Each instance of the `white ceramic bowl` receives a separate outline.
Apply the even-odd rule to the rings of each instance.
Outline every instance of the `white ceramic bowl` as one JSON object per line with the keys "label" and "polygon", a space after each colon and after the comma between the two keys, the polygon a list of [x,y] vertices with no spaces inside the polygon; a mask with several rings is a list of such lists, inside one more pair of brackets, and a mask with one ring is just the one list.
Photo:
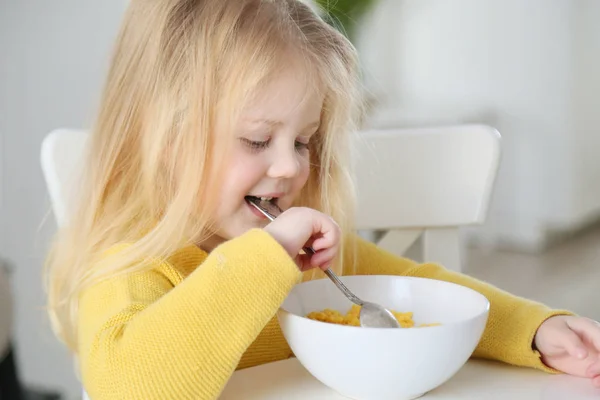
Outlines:
{"label": "white ceramic bowl", "polygon": [[342,395],[355,400],[405,400],[417,398],[446,382],[465,364],[475,349],[483,333],[489,313],[489,302],[484,296],[473,290],[459,285],[430,279],[392,276],[351,276],[340,278],[355,294],[366,301],[375,302],[395,311],[414,312],[413,318],[416,324],[441,322],[442,326],[404,329],[384,329],[344,326],[315,321],[303,317],[310,312],[331,308],[345,314],[352,305],[328,278],[302,283],[295,287],[282,306],[278,315],[283,332],[298,361],[317,379]]}

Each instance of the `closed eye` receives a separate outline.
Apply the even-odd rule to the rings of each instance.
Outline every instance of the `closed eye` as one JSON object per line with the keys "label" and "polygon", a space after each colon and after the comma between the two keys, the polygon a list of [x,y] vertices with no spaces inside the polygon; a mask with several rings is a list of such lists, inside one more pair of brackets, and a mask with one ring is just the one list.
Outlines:
{"label": "closed eye", "polygon": [[240,138],[241,142],[252,150],[255,151],[259,151],[268,148],[268,147],[270,143],[270,139],[265,141],[253,141],[249,139],[245,138]]}
{"label": "closed eye", "polygon": [[299,150],[304,150],[309,148],[309,143],[299,142],[301,141],[297,141],[296,140],[295,145],[296,150],[301,151]]}

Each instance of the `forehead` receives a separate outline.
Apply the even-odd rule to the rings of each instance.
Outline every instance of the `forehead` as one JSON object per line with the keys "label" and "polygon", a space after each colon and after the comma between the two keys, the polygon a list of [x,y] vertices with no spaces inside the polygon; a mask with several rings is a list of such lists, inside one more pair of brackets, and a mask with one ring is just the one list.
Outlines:
{"label": "forehead", "polygon": [[305,123],[307,119],[318,120],[323,106],[324,94],[322,86],[318,84],[316,79],[304,69],[291,67],[282,70],[264,80],[264,84],[259,87],[243,111],[242,116],[243,121],[264,120],[276,121],[286,124]]}

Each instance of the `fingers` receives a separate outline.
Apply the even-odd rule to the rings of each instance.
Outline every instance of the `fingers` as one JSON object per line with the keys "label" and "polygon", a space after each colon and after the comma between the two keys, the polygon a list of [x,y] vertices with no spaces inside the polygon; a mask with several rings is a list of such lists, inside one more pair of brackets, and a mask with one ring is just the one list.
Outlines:
{"label": "fingers", "polygon": [[[274,221],[265,227],[264,230],[283,246],[292,257],[296,257],[302,248],[311,245],[316,252],[325,251],[324,255],[319,255],[316,259],[320,266],[323,262],[330,261],[331,257],[329,249],[334,249],[337,251],[341,237],[341,231],[338,225],[328,216],[318,211],[306,208],[295,208],[287,210],[283,213]],[[306,262],[303,258],[301,262]]]}
{"label": "fingers", "polygon": [[331,230],[324,236],[318,238],[313,241],[312,247],[316,252],[312,258],[313,265],[322,266],[325,264],[331,264],[334,258],[336,257],[339,250],[340,242],[340,233],[336,225],[336,228]]}
{"label": "fingers", "polygon": [[331,218],[319,213],[319,217],[313,231],[314,236],[311,240],[311,246],[315,253],[311,258],[311,265],[326,269],[330,265],[331,265],[338,252],[341,238],[341,232],[339,227]]}
{"label": "fingers", "polygon": [[318,219],[316,219],[317,225],[313,230],[313,237],[312,248],[317,252],[320,250],[333,247],[338,245],[340,241],[341,233],[339,226],[330,218],[324,215],[319,213],[320,214]]}
{"label": "fingers", "polygon": [[588,351],[585,345],[582,341],[577,333],[569,329],[565,329],[560,332],[561,337],[560,342],[569,355],[578,359],[585,359],[588,355]]}
{"label": "fingers", "polygon": [[589,366],[586,372],[586,375],[590,378],[600,378],[600,358],[599,360]]}
{"label": "fingers", "polygon": [[296,257],[296,262],[300,270],[300,271],[304,272],[309,270],[315,267],[312,263],[311,260],[312,255],[305,254],[301,254]]}
{"label": "fingers", "polygon": [[600,324],[597,322],[587,318],[571,318],[567,320],[568,327],[578,334],[583,338],[593,345],[596,350],[600,353]]}
{"label": "fingers", "polygon": [[326,269],[332,264],[334,259],[337,255],[338,250],[337,246],[330,248],[317,253],[313,256],[311,261],[313,265],[320,267],[322,269]]}
{"label": "fingers", "polygon": [[330,248],[337,245],[339,241],[339,233],[334,231],[335,232],[328,232],[317,238],[312,241],[312,248],[317,252],[324,249]]}
{"label": "fingers", "polygon": [[323,270],[327,269],[332,264],[336,254],[333,249],[329,249],[323,252],[312,255],[305,254],[297,256],[296,261],[301,271],[307,271],[314,268],[319,268]]}

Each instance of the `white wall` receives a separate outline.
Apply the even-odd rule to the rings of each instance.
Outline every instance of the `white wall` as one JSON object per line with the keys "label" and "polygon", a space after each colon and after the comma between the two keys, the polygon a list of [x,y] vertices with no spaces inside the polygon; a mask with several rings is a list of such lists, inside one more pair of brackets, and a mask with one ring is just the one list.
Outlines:
{"label": "white wall", "polygon": [[575,150],[577,154],[572,177],[576,183],[576,191],[572,199],[572,212],[577,220],[584,221],[593,216],[598,216],[598,204],[600,197],[600,158],[598,154],[600,147],[600,31],[599,25],[600,11],[600,2],[596,0],[582,0],[575,2],[576,16],[574,23],[574,31],[573,44],[575,56],[573,101],[572,108],[574,127],[574,134],[578,138]]}
{"label": "white wall", "polygon": [[415,111],[422,122],[477,120],[479,114],[485,116],[479,121],[493,124],[504,137],[504,155],[488,224],[478,232],[492,242],[506,242],[534,250],[544,245],[548,229],[569,229],[600,212],[600,160],[596,155],[600,139],[596,127],[599,122],[595,96],[600,87],[598,82],[600,33],[597,22],[600,6],[596,0],[573,1],[553,0],[453,0],[383,0],[364,26],[364,36],[359,46],[368,72],[368,83],[387,103],[387,107],[397,111],[405,119]]}
{"label": "white wall", "polygon": [[56,227],[51,215],[41,231],[39,226],[49,210],[49,203],[39,165],[40,144],[45,134],[56,127],[89,127],[108,62],[107,57],[121,16],[127,1],[39,0],[0,0],[0,132],[3,137],[3,152],[1,157],[4,173],[2,185],[3,198],[0,213],[0,256],[7,258],[15,269],[13,284],[16,297],[16,323],[15,332],[20,372],[27,383],[66,389],[74,397],[80,390],[74,374],[70,358],[52,335],[43,309],[45,301],[42,283],[42,265],[48,239]]}

